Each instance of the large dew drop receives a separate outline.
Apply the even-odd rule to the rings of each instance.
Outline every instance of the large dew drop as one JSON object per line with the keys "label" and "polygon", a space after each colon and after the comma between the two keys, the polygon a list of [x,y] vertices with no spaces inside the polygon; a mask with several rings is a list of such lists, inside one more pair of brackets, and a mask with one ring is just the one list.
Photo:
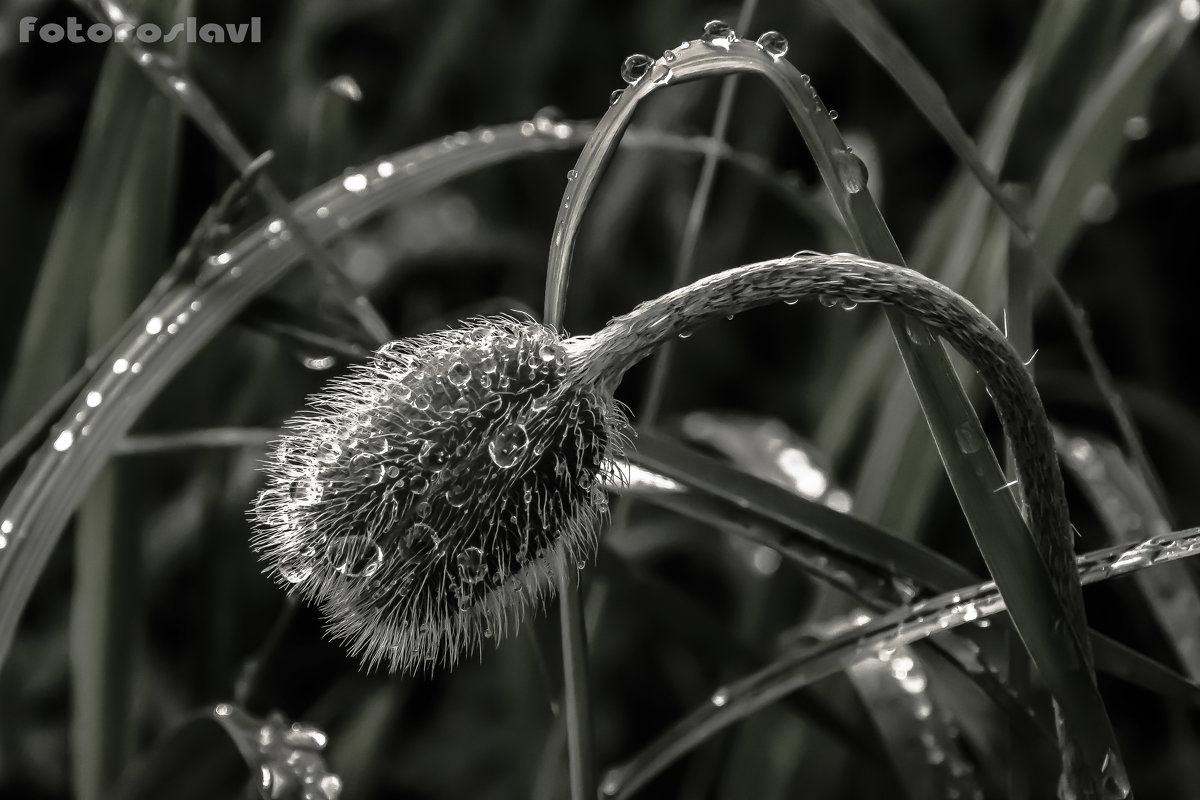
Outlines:
{"label": "large dew drop", "polygon": [[517,462],[527,448],[529,441],[528,434],[524,426],[517,424],[512,424],[501,427],[488,443],[488,451],[492,460],[499,468],[510,468]]}
{"label": "large dew drop", "polygon": [[280,566],[280,574],[287,582],[295,584],[302,582],[312,574],[314,568],[311,561],[300,557],[284,561]]}
{"label": "large dew drop", "polygon": [[470,381],[471,375],[471,371],[465,362],[459,361],[450,367],[447,373],[447,380],[454,386],[461,387],[465,385]]}
{"label": "large dew drop", "polygon": [[[834,156],[835,168],[842,185],[849,194],[857,194],[867,187],[868,179],[868,171],[862,160],[849,149],[835,151]],[[836,119],[836,112],[830,112],[831,119]]]}
{"label": "large dew drop", "polygon": [[324,489],[321,483],[312,478],[301,478],[292,482],[288,489],[289,498],[298,505],[303,506],[318,504],[322,498]]}
{"label": "large dew drop", "polygon": [[732,42],[738,39],[734,30],[726,21],[714,20],[705,24],[701,40],[709,45],[723,48],[728,50]]}
{"label": "large dew drop", "polygon": [[473,495],[473,487],[469,480],[461,480],[448,487],[445,493],[447,503],[454,508],[460,508],[467,504]]}
{"label": "large dew drop", "polygon": [[624,61],[621,68],[621,77],[626,83],[631,85],[636,83],[644,77],[650,69],[654,62],[650,56],[643,54],[635,54],[627,57]]}
{"label": "large dew drop", "polygon": [[778,60],[786,55],[788,51],[789,44],[786,38],[780,33],[776,31],[768,31],[760,36],[755,43],[774,60]]}
{"label": "large dew drop", "polygon": [[464,584],[473,585],[482,581],[486,573],[486,564],[482,549],[478,547],[469,547],[457,556],[458,575]]}

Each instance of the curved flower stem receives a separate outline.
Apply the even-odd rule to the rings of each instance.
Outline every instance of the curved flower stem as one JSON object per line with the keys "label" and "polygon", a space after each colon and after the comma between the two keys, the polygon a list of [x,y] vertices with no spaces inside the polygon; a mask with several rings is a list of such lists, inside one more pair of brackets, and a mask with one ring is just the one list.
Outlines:
{"label": "curved flower stem", "polygon": [[[1073,588],[1072,539],[1066,502],[1052,436],[1039,395],[1020,358],[1002,332],[971,303],[939,283],[911,270],[851,255],[797,254],[791,257],[753,264],[716,274],[642,304],[628,314],[616,318],[594,336],[575,339],[585,380],[613,387],[629,367],[654,351],[662,343],[687,332],[699,324],[763,305],[817,296],[825,304],[852,308],[859,303],[876,303],[899,308],[955,347],[977,368],[993,399],[1008,439],[1012,444],[1020,482],[1030,504],[1032,531],[1064,606],[1075,609],[1081,602]],[[978,449],[984,444],[964,434],[959,443],[964,450]],[[918,345],[933,345],[933,339],[914,330],[910,338]]]}
{"label": "curved flower stem", "polygon": [[[908,341],[919,349],[935,345],[933,334],[944,338],[974,365],[989,391],[1014,454],[1018,476],[1029,506],[1031,534],[1057,600],[1072,620],[1083,620],[1082,596],[1074,573],[1072,532],[1052,434],[1036,389],[1021,359],[1000,330],[970,302],[935,281],[909,269],[854,256],[799,253],[791,257],[748,265],[710,276],[645,303],[613,321],[595,335],[572,340],[582,379],[612,389],[627,369],[662,344],[702,323],[766,304],[816,296],[826,305],[840,305],[848,310],[859,303],[876,302],[902,311],[913,322],[907,328]],[[1057,626],[1057,649],[1083,654],[1081,659],[1062,659],[1051,667],[1058,670],[1057,679],[1095,683],[1087,663],[1091,658],[1090,642],[1074,624]],[[1112,730],[1101,705],[1081,703],[1072,708],[1073,719],[1086,722],[1095,731]],[[966,425],[956,431],[957,445],[965,454],[977,451],[986,445],[973,428]],[[1100,769],[1075,775],[1079,781],[1095,780]],[[1075,771],[1073,754],[1067,751],[1068,769]],[[997,574],[1001,587],[1006,576]]]}

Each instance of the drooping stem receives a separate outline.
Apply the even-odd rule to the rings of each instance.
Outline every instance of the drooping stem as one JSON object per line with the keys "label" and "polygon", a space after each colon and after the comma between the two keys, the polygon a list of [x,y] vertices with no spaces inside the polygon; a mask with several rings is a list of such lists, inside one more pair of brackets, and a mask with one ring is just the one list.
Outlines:
{"label": "drooping stem", "polygon": [[[571,340],[583,379],[613,388],[627,369],[661,344],[704,323],[767,304],[819,297],[825,305],[875,303],[895,307],[924,325],[912,328],[909,336],[917,345],[934,345],[924,328],[944,339],[972,363],[989,392],[1014,454],[1018,476],[1029,506],[1030,528],[1062,605],[1068,612],[1068,627],[1085,653],[1090,653],[1078,580],[1074,575],[1073,542],[1064,490],[1051,432],[1039,395],[1021,359],[1000,330],[974,305],[945,286],[910,269],[847,254],[827,255],[804,252],[788,257],[745,266],[718,273],[644,303],[591,336]],[[972,432],[964,431],[958,445],[969,452],[984,446]]]}

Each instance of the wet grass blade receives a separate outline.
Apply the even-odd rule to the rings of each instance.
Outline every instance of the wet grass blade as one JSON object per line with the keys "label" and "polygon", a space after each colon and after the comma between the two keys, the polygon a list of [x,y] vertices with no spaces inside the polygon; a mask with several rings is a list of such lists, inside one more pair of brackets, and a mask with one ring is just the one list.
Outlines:
{"label": "wet grass blade", "polygon": [[[928,549],[902,540],[861,520],[799,496],[779,486],[720,463],[651,430],[639,433],[636,450],[628,456],[630,461],[703,494],[744,509],[785,529],[801,533],[817,546],[837,554],[847,561],[873,565],[879,578],[940,589],[970,581],[971,573],[952,561]],[[787,553],[787,539],[765,543],[783,546],[781,551]],[[894,589],[888,593],[893,601],[900,597]]]}
{"label": "wet grass blade", "polygon": [[[606,796],[625,798],[673,762],[721,730],[798,689],[867,659],[891,659],[890,651],[956,627],[983,619],[1002,611],[1005,603],[991,581],[935,597],[863,624],[860,628],[817,646],[787,654],[763,670],[717,689],[709,702],[692,712],[630,761],[607,772],[603,784]],[[1081,582],[1091,583],[1156,565],[1200,554],[1200,528],[1192,528],[1138,543],[1095,551],[1079,558]],[[1129,791],[1126,777],[1118,766],[1107,777],[1107,787]],[[1191,702],[1200,701],[1200,686],[1192,685]]]}

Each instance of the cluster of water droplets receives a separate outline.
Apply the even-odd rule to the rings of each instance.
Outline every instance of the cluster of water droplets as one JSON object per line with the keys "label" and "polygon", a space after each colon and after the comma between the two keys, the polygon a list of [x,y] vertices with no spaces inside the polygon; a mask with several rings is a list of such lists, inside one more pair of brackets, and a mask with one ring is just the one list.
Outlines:
{"label": "cluster of water droplets", "polygon": [[266,800],[337,800],[343,789],[342,779],[328,769],[322,754],[328,743],[327,735],[316,727],[296,722],[289,723],[280,713],[272,713],[265,719],[255,718],[236,705],[222,702],[213,709],[212,716],[228,734],[251,769],[255,771],[260,796]]}
{"label": "cluster of water droplets", "polygon": [[[691,46],[691,42],[685,41],[673,49],[666,49],[660,59],[641,53],[633,54],[624,59],[620,71],[621,79],[629,86],[634,86],[647,79],[656,86],[665,86],[674,79],[673,65],[678,61],[681,52],[688,50]],[[714,20],[705,24],[700,40],[706,46],[727,50],[738,38],[733,28],[726,21]],[[789,46],[787,38],[777,31],[768,31],[760,36],[754,44],[776,62],[787,54]],[[623,97],[624,90],[618,88],[610,95],[609,104],[614,105]]]}

